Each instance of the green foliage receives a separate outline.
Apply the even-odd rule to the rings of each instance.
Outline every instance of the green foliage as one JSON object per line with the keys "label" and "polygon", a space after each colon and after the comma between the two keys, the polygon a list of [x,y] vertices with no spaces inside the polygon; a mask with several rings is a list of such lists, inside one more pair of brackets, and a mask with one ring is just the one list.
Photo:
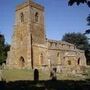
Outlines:
{"label": "green foliage", "polygon": [[5,40],[3,35],[0,35],[0,64],[4,61],[5,57],[4,46],[4,42]]}
{"label": "green foliage", "polygon": [[90,13],[86,19],[88,23],[87,24],[89,27],[90,25]]}
{"label": "green foliage", "polygon": [[78,49],[85,50],[88,48],[88,41],[87,37],[83,34],[79,33],[73,33],[75,32],[71,33],[67,33],[63,36],[62,41],[65,41],[75,45]]}
{"label": "green foliage", "polygon": [[5,44],[4,48],[5,54],[6,58],[7,57],[7,53],[10,49],[10,45],[9,44]]}
{"label": "green foliage", "polygon": [[88,49],[87,51],[86,49],[85,54],[87,61],[87,65],[90,65],[90,51]]}
{"label": "green foliage", "polygon": [[87,35],[85,34],[90,34],[90,29],[87,29],[84,34]]}
{"label": "green foliage", "polygon": [[79,5],[82,3],[84,4],[85,2],[88,6],[89,8],[90,6],[90,1],[88,0],[69,0],[68,3],[68,5],[72,6],[75,2],[78,6]]}
{"label": "green foliage", "polygon": [[5,40],[4,35],[0,34],[0,64],[4,63],[6,60],[8,50],[9,52],[10,46],[11,45],[5,44]]}

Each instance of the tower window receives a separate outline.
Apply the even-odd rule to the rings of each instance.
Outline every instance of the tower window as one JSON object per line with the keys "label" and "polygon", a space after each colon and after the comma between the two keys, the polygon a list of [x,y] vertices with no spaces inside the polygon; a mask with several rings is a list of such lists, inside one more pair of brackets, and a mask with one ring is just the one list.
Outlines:
{"label": "tower window", "polygon": [[80,58],[78,58],[78,66],[80,63]]}
{"label": "tower window", "polygon": [[36,12],[35,15],[35,22],[38,22],[38,12]]}
{"label": "tower window", "polygon": [[22,11],[20,14],[21,22],[24,22],[24,15]]}

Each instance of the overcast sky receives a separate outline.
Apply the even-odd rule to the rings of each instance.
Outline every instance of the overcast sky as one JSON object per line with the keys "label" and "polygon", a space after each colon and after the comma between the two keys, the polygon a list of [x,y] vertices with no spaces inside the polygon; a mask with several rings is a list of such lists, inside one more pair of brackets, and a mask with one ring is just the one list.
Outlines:
{"label": "overcast sky", "polygon": [[[72,6],[68,6],[68,0],[33,0],[41,4],[45,7],[45,26],[46,34],[47,38],[52,39],[61,40],[63,35],[68,32],[79,32],[83,33],[85,30],[89,28],[86,24],[87,24],[86,19],[86,18],[90,12],[90,8],[88,8],[86,4],[82,4],[79,6],[74,5],[71,7]],[[0,33],[4,34],[5,36],[6,41],[7,43],[11,43],[11,38],[13,30],[13,28],[15,17],[15,9],[16,5],[20,4],[21,3],[26,0],[0,0]]]}

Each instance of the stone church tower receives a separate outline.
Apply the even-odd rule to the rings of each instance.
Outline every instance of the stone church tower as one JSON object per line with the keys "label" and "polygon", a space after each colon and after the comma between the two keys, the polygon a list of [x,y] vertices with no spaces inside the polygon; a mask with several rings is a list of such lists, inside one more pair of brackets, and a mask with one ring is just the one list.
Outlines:
{"label": "stone church tower", "polygon": [[[41,56],[44,57],[42,56],[44,51],[40,50],[38,50],[38,44],[40,47],[40,45],[42,46],[41,49],[45,43],[45,39],[44,24],[44,14],[43,16],[44,11],[44,7],[36,3],[31,0],[27,0],[29,1],[23,3],[23,4],[17,6],[16,9],[16,17],[15,21],[14,30],[12,38],[12,42],[9,54],[7,60],[7,65],[10,67],[17,68],[15,67],[20,68],[32,68],[36,66],[34,65],[38,66],[36,64],[40,65],[40,62],[38,60],[39,56],[38,54],[40,53]],[[35,61],[36,59],[37,61]]]}

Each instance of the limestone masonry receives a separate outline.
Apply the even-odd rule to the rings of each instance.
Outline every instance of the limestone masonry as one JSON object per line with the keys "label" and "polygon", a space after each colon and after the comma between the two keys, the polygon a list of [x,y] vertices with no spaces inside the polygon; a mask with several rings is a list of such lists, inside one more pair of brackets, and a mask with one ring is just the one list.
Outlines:
{"label": "limestone masonry", "polygon": [[49,70],[52,68],[56,68],[57,70],[57,72],[67,72],[67,71],[75,73],[77,72],[78,73],[83,68],[80,68],[86,66],[86,59],[84,53],[85,52],[78,49],[72,44],[66,42],[53,40],[50,40],[46,38],[44,24],[44,7],[36,3],[31,0],[27,0],[29,1],[23,3],[23,4],[17,6],[16,9],[16,17],[15,21],[13,34],[12,38],[12,42],[10,50],[8,53],[7,63],[6,61],[6,63],[8,68],[14,68],[23,69],[25,68],[30,69],[34,69],[36,68],[44,70]]}

